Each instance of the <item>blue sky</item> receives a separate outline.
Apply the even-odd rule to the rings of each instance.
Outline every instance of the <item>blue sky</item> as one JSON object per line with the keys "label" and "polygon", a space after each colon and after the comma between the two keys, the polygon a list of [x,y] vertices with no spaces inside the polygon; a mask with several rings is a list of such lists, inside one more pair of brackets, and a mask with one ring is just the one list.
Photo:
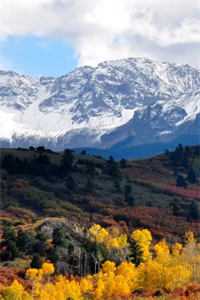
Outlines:
{"label": "blue sky", "polygon": [[64,39],[42,38],[31,36],[26,37],[12,37],[8,38],[4,41],[2,46],[1,51],[2,56],[8,58],[9,62],[8,67],[12,68],[12,70],[22,73],[31,75],[36,76],[44,75],[45,76],[51,75],[52,76],[56,76],[65,74],[72,70],[76,67],[78,62],[76,57],[75,52],[71,45]]}
{"label": "blue sky", "polygon": [[60,75],[68,72],[80,65],[90,65],[94,66],[98,63],[107,60],[131,57],[146,57],[152,59],[168,61],[184,64],[190,64],[200,69],[200,1],[192,0],[97,0],[0,0],[0,67],[36,76],[41,75]]}

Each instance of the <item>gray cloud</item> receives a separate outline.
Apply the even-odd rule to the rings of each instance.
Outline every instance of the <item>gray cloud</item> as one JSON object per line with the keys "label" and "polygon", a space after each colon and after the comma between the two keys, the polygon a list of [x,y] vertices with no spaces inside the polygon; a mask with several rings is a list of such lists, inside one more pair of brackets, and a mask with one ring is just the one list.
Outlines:
{"label": "gray cloud", "polygon": [[72,44],[79,58],[79,64],[95,64],[103,60],[137,56],[145,56],[156,59],[168,60],[183,63],[189,63],[198,67],[200,63],[198,56],[200,48],[200,0],[194,0],[99,0],[97,1],[91,0],[0,0],[0,38],[5,38],[9,36],[23,36],[32,34],[38,36],[54,36],[68,39]]}

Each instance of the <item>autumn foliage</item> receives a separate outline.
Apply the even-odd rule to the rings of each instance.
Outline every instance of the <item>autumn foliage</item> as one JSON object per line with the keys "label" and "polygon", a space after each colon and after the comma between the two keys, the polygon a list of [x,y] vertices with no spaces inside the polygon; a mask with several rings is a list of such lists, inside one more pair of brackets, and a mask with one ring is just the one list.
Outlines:
{"label": "autumn foliage", "polygon": [[[54,265],[48,262],[43,263],[42,267],[38,269],[31,268],[26,271],[26,280],[30,282],[30,287],[26,288],[16,279],[10,286],[0,286],[0,300],[105,300],[140,299],[150,292],[153,295],[159,292],[163,299],[199,299],[197,294],[193,298],[188,293],[188,297],[177,296],[177,291],[182,291],[187,286],[194,285],[200,283],[200,247],[192,232],[187,232],[183,243],[168,244],[164,239],[154,244],[150,230],[144,229],[139,229],[134,231],[128,235],[115,229],[110,230],[103,228],[99,225],[95,224],[88,230],[88,239],[102,246],[111,251],[114,250],[126,249],[127,253],[127,259],[118,263],[116,261],[108,260],[103,263],[99,272],[81,278],[77,277],[69,277],[57,274]],[[134,241],[140,251],[140,263],[136,266],[131,260],[130,252],[133,251],[130,245]]]}

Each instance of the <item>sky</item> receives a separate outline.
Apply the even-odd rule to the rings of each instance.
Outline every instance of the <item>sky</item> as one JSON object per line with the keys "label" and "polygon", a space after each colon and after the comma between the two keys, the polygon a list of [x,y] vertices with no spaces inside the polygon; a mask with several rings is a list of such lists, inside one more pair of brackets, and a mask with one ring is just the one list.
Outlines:
{"label": "sky", "polygon": [[57,76],[65,74],[79,66],[86,65],[96,66],[101,61],[131,57],[146,57],[152,59],[187,64],[200,68],[200,0],[79,0],[0,0],[0,69],[9,69],[34,76]]}

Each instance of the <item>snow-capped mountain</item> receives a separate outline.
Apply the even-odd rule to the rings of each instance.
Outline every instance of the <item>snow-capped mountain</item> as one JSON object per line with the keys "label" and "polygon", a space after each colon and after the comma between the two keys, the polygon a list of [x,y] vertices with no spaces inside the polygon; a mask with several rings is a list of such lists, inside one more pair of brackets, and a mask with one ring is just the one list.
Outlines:
{"label": "snow-capped mountain", "polygon": [[179,136],[194,135],[198,138],[200,134],[200,71],[188,65],[178,65],[165,62],[159,62],[141,58],[130,58],[126,59],[100,63],[97,67],[81,67],[66,75],[58,78],[49,77],[33,78],[12,72],[0,71],[0,137],[2,146],[16,146],[43,145],[56,149],[62,149],[68,147],[91,147],[109,148],[128,139],[131,146],[168,142],[174,140]]}

